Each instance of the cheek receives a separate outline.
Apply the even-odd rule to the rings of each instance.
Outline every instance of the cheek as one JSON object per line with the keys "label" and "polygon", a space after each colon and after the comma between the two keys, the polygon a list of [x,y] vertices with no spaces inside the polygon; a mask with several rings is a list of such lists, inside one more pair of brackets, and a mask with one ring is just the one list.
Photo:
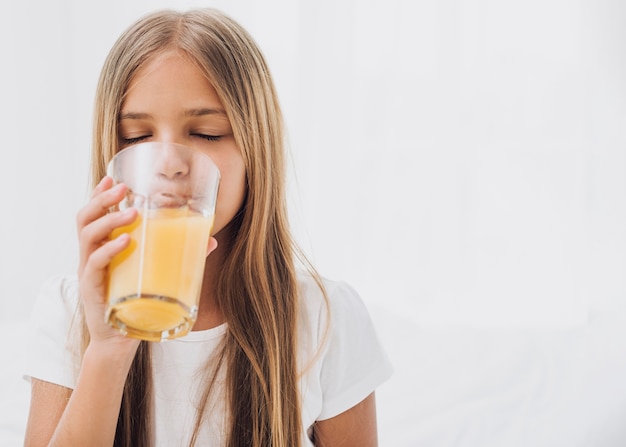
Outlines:
{"label": "cheek", "polygon": [[242,206],[245,195],[246,189],[245,170],[243,165],[243,161],[235,163],[232,163],[227,166],[220,166],[221,176],[221,180],[218,194],[214,228],[214,233],[218,232],[226,226],[233,218]]}

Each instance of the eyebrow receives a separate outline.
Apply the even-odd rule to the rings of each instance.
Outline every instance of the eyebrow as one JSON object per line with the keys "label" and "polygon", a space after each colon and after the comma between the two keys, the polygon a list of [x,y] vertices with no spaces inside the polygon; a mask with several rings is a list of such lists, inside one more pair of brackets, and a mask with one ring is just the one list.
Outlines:
{"label": "eyebrow", "polygon": [[[220,115],[227,116],[224,110],[220,108],[198,108],[196,109],[190,109],[184,111],[183,116],[188,117],[196,117],[210,115]],[[124,120],[128,119],[133,120],[143,120],[152,118],[152,115],[147,113],[137,112],[127,112],[120,115],[120,120]]]}
{"label": "eyebrow", "polygon": [[213,115],[226,115],[225,111],[220,108],[201,108],[197,109],[192,109],[184,111],[184,116],[194,117],[198,116]]}
{"label": "eyebrow", "polygon": [[120,115],[120,120],[131,119],[138,120],[151,118],[151,115],[144,113],[128,112]]}

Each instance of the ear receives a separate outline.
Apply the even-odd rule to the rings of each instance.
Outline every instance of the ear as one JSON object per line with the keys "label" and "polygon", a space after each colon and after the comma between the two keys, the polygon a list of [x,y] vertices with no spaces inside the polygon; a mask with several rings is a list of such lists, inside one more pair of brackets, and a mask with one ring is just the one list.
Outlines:
{"label": "ear", "polygon": [[207,246],[207,250],[206,255],[207,256],[217,248],[218,244],[217,239],[211,236],[209,239]]}

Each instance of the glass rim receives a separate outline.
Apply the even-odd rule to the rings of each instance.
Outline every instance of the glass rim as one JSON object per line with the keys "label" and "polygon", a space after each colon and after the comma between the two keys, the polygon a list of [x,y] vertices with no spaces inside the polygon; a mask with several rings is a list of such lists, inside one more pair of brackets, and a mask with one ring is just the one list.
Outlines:
{"label": "glass rim", "polygon": [[221,171],[213,159],[207,154],[190,146],[179,143],[160,141],[149,141],[147,142],[141,142],[133,144],[123,148],[115,153],[108,162],[106,166],[106,175],[111,176],[113,173],[113,169],[115,161],[120,159],[122,154],[128,154],[129,149],[131,151],[151,146],[164,148],[165,147],[172,147],[178,150],[182,150],[190,152],[194,158],[198,157],[207,159],[216,172],[218,180],[221,180]]}

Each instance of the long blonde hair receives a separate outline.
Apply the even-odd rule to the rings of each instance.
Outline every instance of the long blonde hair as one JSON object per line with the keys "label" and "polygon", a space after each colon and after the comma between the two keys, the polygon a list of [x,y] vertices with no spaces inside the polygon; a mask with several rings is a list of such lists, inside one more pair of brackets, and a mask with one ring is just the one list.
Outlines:
{"label": "long blonde hair", "polygon": [[[95,108],[92,166],[92,180],[94,184],[104,175],[106,165],[118,149],[118,119],[126,90],[134,74],[146,61],[165,50],[175,48],[189,56],[203,71],[216,90],[228,114],[236,142],[242,153],[246,169],[247,191],[245,202],[233,223],[235,235],[229,245],[216,288],[218,303],[229,326],[221,354],[227,373],[226,390],[229,425],[227,447],[296,447],[300,445],[302,432],[296,349],[297,290],[294,255],[297,251],[288,228],[286,209],[283,128],[282,117],[272,79],[263,56],[248,33],[230,18],[211,8],[186,12],[160,11],[142,18],[128,29],[115,44],[105,62],[98,85]],[[151,387],[149,347],[144,343],[137,355],[126,384],[116,437],[116,445],[137,447],[150,445],[151,424],[149,420]],[[192,440],[192,445],[202,422],[201,408]],[[142,418],[135,417],[139,403],[144,405]]]}

